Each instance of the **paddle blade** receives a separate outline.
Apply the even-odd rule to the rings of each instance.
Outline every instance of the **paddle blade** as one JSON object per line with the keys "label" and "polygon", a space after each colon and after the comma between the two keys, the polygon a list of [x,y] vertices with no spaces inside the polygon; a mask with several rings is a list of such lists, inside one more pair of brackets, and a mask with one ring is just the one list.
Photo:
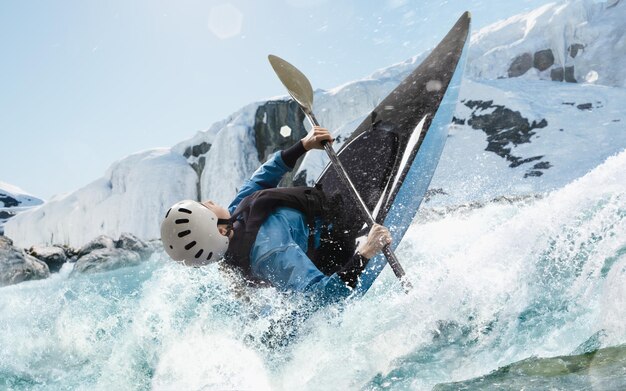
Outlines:
{"label": "paddle blade", "polygon": [[313,90],[309,81],[305,75],[294,66],[288,62],[274,55],[269,55],[268,59],[276,74],[288,91],[294,100],[308,113],[312,113],[313,101]]}

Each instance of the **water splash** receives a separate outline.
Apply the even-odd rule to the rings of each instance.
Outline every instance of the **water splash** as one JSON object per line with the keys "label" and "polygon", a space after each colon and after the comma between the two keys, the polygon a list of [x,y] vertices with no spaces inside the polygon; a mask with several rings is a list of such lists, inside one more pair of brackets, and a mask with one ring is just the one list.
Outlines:
{"label": "water splash", "polygon": [[28,282],[0,289],[0,388],[21,389],[226,389],[431,389],[435,384],[475,378],[532,356],[547,357],[572,354],[594,335],[594,349],[625,344],[626,334],[626,151],[577,181],[541,199],[457,209],[441,216],[424,212],[412,226],[398,252],[416,288],[410,295],[403,294],[391,271],[386,269],[365,297],[342,305],[317,309],[303,297],[282,294],[271,289],[238,288],[233,280],[215,266],[199,269],[183,268],[158,255],[140,266],[99,274],[69,277],[70,265],[48,280]]}

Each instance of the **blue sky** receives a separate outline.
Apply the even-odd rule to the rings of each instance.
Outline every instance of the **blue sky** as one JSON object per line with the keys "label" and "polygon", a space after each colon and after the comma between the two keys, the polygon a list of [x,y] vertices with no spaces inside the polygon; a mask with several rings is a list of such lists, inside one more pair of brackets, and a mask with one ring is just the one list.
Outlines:
{"label": "blue sky", "polygon": [[472,11],[474,30],[506,17],[535,8],[548,2],[544,0],[500,1],[415,1],[406,0],[366,1],[296,0],[266,1],[64,0],[3,0],[0,4],[0,132],[2,150],[0,180],[18,186],[35,195],[45,198],[77,189],[102,176],[111,163],[134,152],[155,147],[169,147],[193,135],[248,103],[285,93],[266,60],[268,53],[276,54],[292,62],[307,74],[315,88],[330,88],[368,75],[378,69],[404,60],[434,46],[466,9]]}

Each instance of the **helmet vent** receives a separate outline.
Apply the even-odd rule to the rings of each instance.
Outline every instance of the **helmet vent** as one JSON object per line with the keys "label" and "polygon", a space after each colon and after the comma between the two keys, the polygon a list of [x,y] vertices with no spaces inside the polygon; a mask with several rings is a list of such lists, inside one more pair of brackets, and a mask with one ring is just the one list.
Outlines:
{"label": "helmet vent", "polygon": [[167,218],[172,208],[168,209],[168,210],[166,214],[165,218]]}
{"label": "helmet vent", "polygon": [[192,211],[188,209],[184,208],[179,208],[178,211],[189,214],[192,214]]}
{"label": "helmet vent", "polygon": [[192,248],[196,245],[196,241],[191,241],[193,242],[188,243],[185,247],[186,250],[190,250]]}
{"label": "helmet vent", "polygon": [[190,234],[191,232],[190,230],[187,230],[183,231],[179,233],[178,232],[178,237],[181,238],[186,236]]}
{"label": "helmet vent", "polygon": [[213,252],[210,252],[207,258],[207,261],[211,259],[213,254]]}
{"label": "helmet vent", "polygon": [[179,219],[175,220],[176,225],[177,224],[180,224],[189,223],[189,219]]}
{"label": "helmet vent", "polygon": [[198,259],[202,254],[204,250],[202,249],[201,249],[195,254],[195,258]]}

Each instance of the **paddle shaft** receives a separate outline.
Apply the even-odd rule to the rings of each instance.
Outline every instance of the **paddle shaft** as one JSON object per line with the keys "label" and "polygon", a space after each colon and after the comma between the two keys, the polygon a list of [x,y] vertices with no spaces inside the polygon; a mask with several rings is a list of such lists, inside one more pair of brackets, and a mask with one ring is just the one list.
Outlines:
{"label": "paddle shaft", "polygon": [[[360,196],[354,185],[349,178],[346,171],[334,150],[329,143],[324,143],[324,149],[329,157],[332,165],[335,169],[341,181],[348,189],[352,197],[359,207],[362,214],[367,220],[368,225],[371,227],[376,223],[363,200]],[[412,285],[405,276],[406,274],[394,253],[389,244],[386,244],[382,250],[390,266],[406,292],[412,289]],[[320,126],[313,113],[301,106],[310,123],[314,126]]]}

